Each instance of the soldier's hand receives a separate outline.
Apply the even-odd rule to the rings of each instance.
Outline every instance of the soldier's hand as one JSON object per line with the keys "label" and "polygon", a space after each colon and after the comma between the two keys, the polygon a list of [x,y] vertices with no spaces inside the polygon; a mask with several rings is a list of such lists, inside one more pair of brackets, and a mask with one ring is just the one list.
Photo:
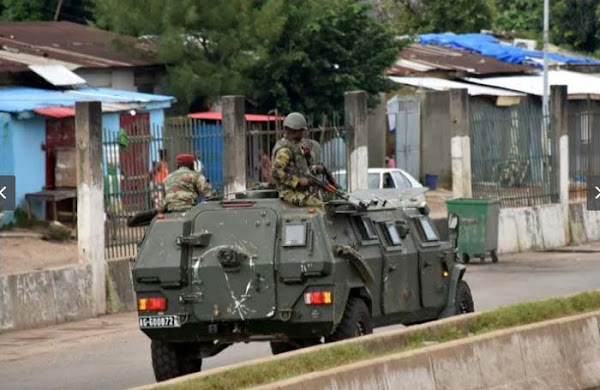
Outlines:
{"label": "soldier's hand", "polygon": [[305,178],[299,178],[297,186],[300,187],[308,187],[310,183],[309,179]]}
{"label": "soldier's hand", "polygon": [[324,167],[321,165],[313,165],[312,168],[312,172],[313,170],[314,174],[320,174],[324,172]]}

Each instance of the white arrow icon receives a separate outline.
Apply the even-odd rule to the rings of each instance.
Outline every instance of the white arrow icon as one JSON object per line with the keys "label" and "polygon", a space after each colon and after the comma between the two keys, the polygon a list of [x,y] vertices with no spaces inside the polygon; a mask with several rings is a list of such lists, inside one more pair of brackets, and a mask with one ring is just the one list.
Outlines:
{"label": "white arrow icon", "polygon": [[[600,197],[600,188],[597,186],[595,186],[596,191],[598,191],[598,193],[595,198],[595,199],[599,199]],[[1,194],[1,190],[0,192]]]}
{"label": "white arrow icon", "polygon": [[5,191],[7,187],[5,186],[1,188],[0,191],[0,197],[4,198],[2,199],[7,199],[4,193],[4,191]]}

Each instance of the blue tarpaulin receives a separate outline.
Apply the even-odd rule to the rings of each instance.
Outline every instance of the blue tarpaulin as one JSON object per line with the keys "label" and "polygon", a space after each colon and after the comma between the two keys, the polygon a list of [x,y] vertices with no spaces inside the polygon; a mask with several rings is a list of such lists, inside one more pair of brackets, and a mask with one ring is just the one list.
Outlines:
{"label": "blue tarpaulin", "polygon": [[[475,52],[485,56],[493,57],[505,62],[517,64],[533,64],[539,67],[543,65],[538,61],[532,61],[532,59],[543,59],[543,52],[535,50],[530,50],[506,44],[501,43],[500,40],[490,35],[477,33],[463,34],[442,33],[440,34],[424,34],[419,36],[420,43],[427,44],[435,44]],[[555,53],[548,53],[548,58],[552,61],[568,64],[600,64],[600,60],[582,57],[568,56]]]}

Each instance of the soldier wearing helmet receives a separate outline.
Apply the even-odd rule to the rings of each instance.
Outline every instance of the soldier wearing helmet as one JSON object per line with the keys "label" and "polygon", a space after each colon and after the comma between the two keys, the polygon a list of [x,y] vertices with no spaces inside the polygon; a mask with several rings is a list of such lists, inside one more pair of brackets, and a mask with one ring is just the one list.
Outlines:
{"label": "soldier wearing helmet", "polygon": [[201,173],[194,170],[194,164],[196,161],[196,156],[189,154],[181,154],[176,157],[178,169],[170,174],[164,182],[165,190],[165,202],[163,209],[168,212],[189,210],[193,206],[197,204],[200,197],[207,197],[211,196],[211,188],[205,177]]}
{"label": "soldier wearing helmet", "polygon": [[283,124],[285,133],[283,138],[277,142],[272,151],[272,162],[271,175],[280,193],[280,197],[287,202],[300,206],[319,206],[323,204],[318,193],[311,191],[310,185],[310,181],[307,176],[311,173],[311,169],[307,160],[305,153],[302,149],[302,143],[304,132],[307,128],[307,122],[303,115],[297,112],[293,112],[286,116]]}

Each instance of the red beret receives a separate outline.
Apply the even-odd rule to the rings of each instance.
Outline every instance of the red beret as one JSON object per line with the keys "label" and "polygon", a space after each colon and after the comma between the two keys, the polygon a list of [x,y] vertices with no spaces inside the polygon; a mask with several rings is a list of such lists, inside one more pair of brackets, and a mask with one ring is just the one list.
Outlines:
{"label": "red beret", "polygon": [[182,163],[193,163],[196,161],[196,157],[194,155],[190,154],[180,154],[176,156],[176,161]]}

